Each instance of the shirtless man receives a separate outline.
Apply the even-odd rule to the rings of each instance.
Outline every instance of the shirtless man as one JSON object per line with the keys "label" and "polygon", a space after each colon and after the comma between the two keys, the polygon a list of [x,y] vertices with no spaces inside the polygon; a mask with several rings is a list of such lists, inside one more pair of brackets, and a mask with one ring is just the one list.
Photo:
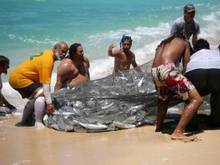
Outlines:
{"label": "shirtless man", "polygon": [[58,68],[57,75],[57,79],[54,90],[56,91],[67,86],[72,87],[81,83],[85,81],[90,79],[89,68],[90,65],[89,62],[88,58],[85,57],[84,54],[82,46],[80,43],[75,43],[71,45],[69,49],[69,57],[62,60]]}
{"label": "shirtless man", "polygon": [[112,50],[115,46],[112,44],[109,46],[108,51],[108,55],[114,57],[115,57],[114,68],[113,73],[116,73],[123,70],[129,70],[131,65],[135,68],[137,67],[137,64],[135,59],[135,55],[130,49],[132,45],[132,41],[131,37],[127,36],[123,36],[120,43],[120,47],[123,47],[119,49],[114,51]]}
{"label": "shirtless man", "polygon": [[171,139],[187,140],[188,138],[184,135],[184,131],[186,126],[196,112],[203,101],[201,96],[200,96],[195,88],[192,83],[185,78],[178,70],[174,64],[179,61],[178,59],[182,57],[183,59],[183,71],[185,71],[186,65],[188,63],[190,55],[189,49],[189,45],[185,39],[184,35],[176,33],[175,34],[161,42],[156,51],[156,52],[152,67],[152,73],[153,79],[157,89],[159,98],[158,99],[158,110],[156,128],[156,132],[161,131],[161,127],[167,111],[169,99],[175,94],[179,96],[185,101],[187,101],[187,104],[183,111],[179,122],[171,136]]}

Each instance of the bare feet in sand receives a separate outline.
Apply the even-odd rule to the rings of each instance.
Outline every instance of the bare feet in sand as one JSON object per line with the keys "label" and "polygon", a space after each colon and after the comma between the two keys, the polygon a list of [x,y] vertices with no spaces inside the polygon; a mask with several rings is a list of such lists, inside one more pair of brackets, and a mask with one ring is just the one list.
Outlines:
{"label": "bare feet in sand", "polygon": [[44,124],[40,122],[35,122],[35,128],[40,129],[41,129],[45,128]]}
{"label": "bare feet in sand", "polygon": [[196,136],[185,136],[183,132],[179,131],[174,131],[172,135],[171,134],[171,139],[174,140],[179,140],[185,142],[185,143],[190,142],[196,142],[202,140],[200,139]]}

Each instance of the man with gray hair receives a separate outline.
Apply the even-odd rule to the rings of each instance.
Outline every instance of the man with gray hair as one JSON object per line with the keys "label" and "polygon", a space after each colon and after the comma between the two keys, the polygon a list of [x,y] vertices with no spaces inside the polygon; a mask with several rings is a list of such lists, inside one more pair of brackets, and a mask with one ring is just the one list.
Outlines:
{"label": "man with gray hair", "polygon": [[184,7],[184,16],[182,17],[177,18],[174,22],[171,29],[171,34],[175,34],[176,32],[180,32],[184,34],[185,34],[186,38],[189,40],[192,35],[192,42],[193,46],[194,46],[197,40],[198,36],[199,32],[200,34],[200,29],[199,25],[195,19],[194,20],[195,14],[195,8],[193,4],[186,4]]}
{"label": "man with gray hair", "polygon": [[[22,120],[19,125],[27,125],[27,121],[32,117],[33,113],[34,108],[35,122],[35,127],[40,128],[44,127],[42,121],[45,113],[53,113],[54,109],[52,102],[50,90],[51,76],[53,68],[54,63],[56,60],[60,60],[64,58],[68,50],[68,46],[66,42],[59,42],[51,49],[31,56],[18,66],[10,73],[9,78],[9,84],[16,90],[21,94],[22,98],[28,98],[29,100],[24,109],[23,114]],[[46,112],[45,109],[45,103],[46,105]]]}

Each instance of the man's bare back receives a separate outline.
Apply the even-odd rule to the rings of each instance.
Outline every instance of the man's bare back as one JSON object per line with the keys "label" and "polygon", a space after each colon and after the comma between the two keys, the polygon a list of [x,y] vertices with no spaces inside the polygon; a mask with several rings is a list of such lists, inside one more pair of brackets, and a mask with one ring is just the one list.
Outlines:
{"label": "man's bare back", "polygon": [[185,78],[178,70],[178,69],[174,64],[178,62],[179,58],[183,58],[183,72],[184,72],[190,56],[189,45],[185,40],[184,35],[178,33],[166,39],[161,42],[156,51],[155,58],[152,66],[152,70],[151,70],[154,83],[158,93],[158,106],[156,128],[155,132],[161,131],[162,125],[166,115],[168,107],[168,103],[174,94],[177,95],[185,101],[187,101],[187,104],[183,110],[179,122],[171,135],[171,139],[176,140],[184,140],[188,139],[184,134],[185,128],[202,103],[202,99],[195,88],[192,83]]}
{"label": "man's bare back", "polygon": [[188,63],[190,55],[189,47],[186,41],[183,40],[179,38],[174,38],[172,41],[164,45],[165,44],[163,44],[157,48],[155,58],[153,62],[153,63],[152,67],[156,67],[161,65],[163,64],[174,63],[178,62],[179,58],[183,58],[183,67],[186,67],[187,62]]}

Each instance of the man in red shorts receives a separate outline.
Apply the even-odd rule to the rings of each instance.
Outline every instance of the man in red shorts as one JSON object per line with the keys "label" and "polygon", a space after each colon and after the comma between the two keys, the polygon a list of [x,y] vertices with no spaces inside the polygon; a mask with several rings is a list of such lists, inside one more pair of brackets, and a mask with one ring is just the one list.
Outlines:
{"label": "man in red shorts", "polygon": [[161,42],[157,48],[155,56],[152,67],[152,74],[155,85],[158,92],[159,97],[158,102],[158,112],[157,117],[156,132],[161,131],[161,127],[167,111],[169,99],[175,94],[179,96],[188,103],[184,109],[179,122],[171,136],[171,139],[176,140],[184,140],[189,139],[184,135],[184,131],[186,126],[196,112],[203,101],[201,96],[200,96],[195,88],[192,83],[185,78],[177,69],[176,64],[180,58],[183,58],[183,73],[185,70],[186,64],[188,63],[190,55],[189,46],[186,40],[184,35],[180,33],[176,33]]}

